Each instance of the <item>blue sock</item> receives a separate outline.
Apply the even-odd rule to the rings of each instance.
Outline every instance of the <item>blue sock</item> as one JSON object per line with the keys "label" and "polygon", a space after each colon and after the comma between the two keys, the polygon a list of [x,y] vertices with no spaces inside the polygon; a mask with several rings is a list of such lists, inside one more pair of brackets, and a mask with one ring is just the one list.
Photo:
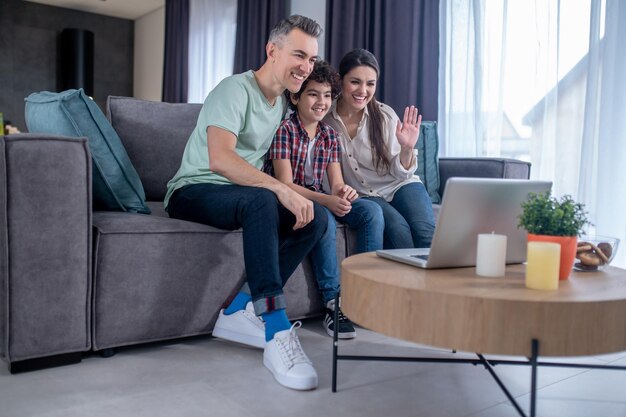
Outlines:
{"label": "blue sock", "polygon": [[229,305],[224,311],[224,315],[229,315],[238,311],[245,309],[247,303],[252,300],[251,295],[244,292],[239,292]]}
{"label": "blue sock", "polygon": [[278,309],[270,312],[263,313],[262,316],[265,322],[265,327],[266,341],[271,341],[276,333],[281,331],[291,329],[291,324],[288,319],[286,314],[285,309]]}

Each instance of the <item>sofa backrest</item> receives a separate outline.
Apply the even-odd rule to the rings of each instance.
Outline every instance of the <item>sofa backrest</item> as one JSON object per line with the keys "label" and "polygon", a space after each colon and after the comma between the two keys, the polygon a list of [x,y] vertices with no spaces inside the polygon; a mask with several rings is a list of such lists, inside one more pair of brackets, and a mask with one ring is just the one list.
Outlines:
{"label": "sofa backrest", "polygon": [[173,177],[180,165],[185,146],[191,133],[195,127],[202,104],[198,104],[153,102],[127,97],[110,96],[107,101],[107,117],[120,138],[134,167],[140,176],[145,192],[147,201],[162,201],[165,195],[167,182]]}

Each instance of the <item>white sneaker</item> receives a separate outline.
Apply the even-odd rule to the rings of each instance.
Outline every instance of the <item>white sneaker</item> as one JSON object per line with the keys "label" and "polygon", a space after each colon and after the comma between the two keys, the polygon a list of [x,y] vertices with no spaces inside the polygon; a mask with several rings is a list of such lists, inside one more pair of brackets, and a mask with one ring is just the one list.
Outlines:
{"label": "white sneaker", "polygon": [[301,322],[298,321],[293,324],[289,330],[280,331],[274,335],[274,338],[267,343],[264,350],[263,362],[265,367],[269,369],[278,383],[286,387],[297,390],[309,390],[317,388],[318,384],[318,376],[311,362],[303,351],[295,330],[301,326]]}
{"label": "white sneaker", "polygon": [[264,348],[266,344],[265,333],[265,325],[262,319],[255,314],[252,302],[248,302],[245,309],[236,312],[229,315],[224,315],[224,309],[221,310],[211,335],[219,338],[240,343],[259,348]]}

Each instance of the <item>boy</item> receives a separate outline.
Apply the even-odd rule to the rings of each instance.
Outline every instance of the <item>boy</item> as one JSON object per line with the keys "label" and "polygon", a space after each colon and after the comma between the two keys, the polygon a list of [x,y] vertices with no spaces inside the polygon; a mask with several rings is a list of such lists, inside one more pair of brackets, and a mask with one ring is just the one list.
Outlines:
{"label": "boy", "polygon": [[[339,273],[336,252],[336,226],[335,219],[357,230],[357,253],[382,249],[384,223],[380,206],[370,201],[358,198],[357,191],[344,183],[340,165],[341,153],[336,131],[322,121],[340,90],[338,74],[326,62],[317,60],[312,72],[297,93],[289,93],[289,103],[294,112],[279,126],[267,156],[265,172],[273,172],[276,178],[301,195],[324,206],[328,219],[328,228],[311,252],[313,268],[326,310],[323,324],[327,333],[332,336],[335,328],[334,317],[335,299],[339,292]],[[339,339],[355,338],[356,333],[352,324],[339,308],[337,328]],[[330,189],[328,195],[323,188],[323,181],[326,172]]]}

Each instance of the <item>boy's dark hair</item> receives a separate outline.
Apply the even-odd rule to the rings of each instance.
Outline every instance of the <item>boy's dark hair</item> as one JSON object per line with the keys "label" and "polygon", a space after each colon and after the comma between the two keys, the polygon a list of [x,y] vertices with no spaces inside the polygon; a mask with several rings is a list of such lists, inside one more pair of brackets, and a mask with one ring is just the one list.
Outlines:
{"label": "boy's dark hair", "polygon": [[[296,93],[293,94],[297,100],[299,99],[303,91],[304,92],[309,81],[314,81],[322,84],[326,83],[330,85],[331,89],[331,97],[333,100],[338,96],[341,91],[340,78],[338,73],[332,67],[329,63],[323,60],[317,60],[314,65],[313,71],[303,83],[300,90]],[[286,92],[289,104],[291,109],[295,110],[296,106],[292,102],[290,98],[290,92]]]}

